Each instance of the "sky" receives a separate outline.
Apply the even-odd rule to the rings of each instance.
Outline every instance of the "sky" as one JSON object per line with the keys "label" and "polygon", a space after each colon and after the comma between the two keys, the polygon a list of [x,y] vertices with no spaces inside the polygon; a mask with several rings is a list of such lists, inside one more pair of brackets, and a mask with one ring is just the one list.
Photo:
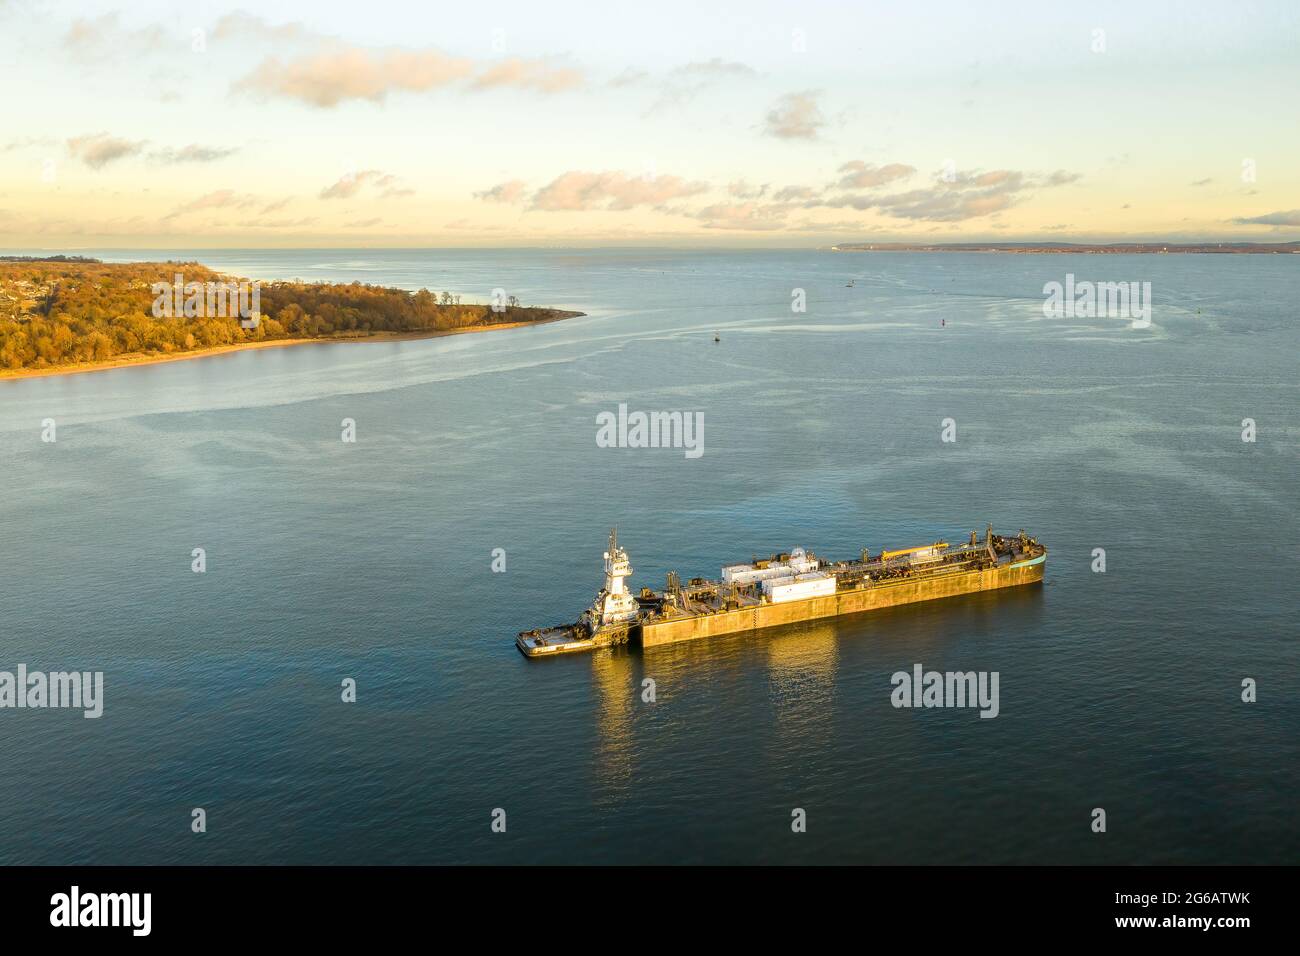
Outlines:
{"label": "sky", "polygon": [[428,2],[126,3],[0,1],[0,248],[605,246],[809,247],[871,241],[1280,241],[1300,238],[1300,3],[1277,3],[823,2]]}

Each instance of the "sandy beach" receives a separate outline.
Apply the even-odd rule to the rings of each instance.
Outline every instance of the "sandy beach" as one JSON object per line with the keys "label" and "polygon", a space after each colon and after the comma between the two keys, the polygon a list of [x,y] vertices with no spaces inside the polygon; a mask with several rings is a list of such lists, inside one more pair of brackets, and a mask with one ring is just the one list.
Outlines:
{"label": "sandy beach", "polygon": [[434,338],[454,335],[511,329],[546,324],[580,316],[585,313],[522,322],[500,323],[448,330],[424,332],[385,332],[327,337],[282,339],[235,344],[178,353],[156,354],[129,354],[116,356],[110,360],[37,369],[0,370],[0,381],[67,375],[206,358],[239,351],[302,345],[320,345],[361,344]]}

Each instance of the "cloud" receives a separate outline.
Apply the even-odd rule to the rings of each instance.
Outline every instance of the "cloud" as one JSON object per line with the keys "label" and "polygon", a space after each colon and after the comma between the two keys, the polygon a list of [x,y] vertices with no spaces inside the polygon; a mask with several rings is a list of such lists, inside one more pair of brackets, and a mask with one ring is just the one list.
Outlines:
{"label": "cloud", "polygon": [[569,171],[530,194],[524,180],[510,180],[473,194],[479,200],[526,205],[532,211],[624,210],[648,206],[662,213],[691,217],[708,229],[724,230],[809,232],[832,228],[827,224],[791,215],[802,210],[849,209],[896,219],[949,224],[986,217],[996,224],[1002,211],[1028,199],[1037,191],[1077,182],[1079,175],[1061,169],[1047,174],[1008,169],[958,171],[949,178],[939,175],[922,187],[887,193],[876,188],[915,176],[916,168],[899,162],[881,166],[853,160],[838,167],[839,178],[827,190],[793,184],[774,190],[771,184],[756,185],[740,178],[727,184],[724,199],[705,200],[702,207],[677,202],[712,190],[708,183],[675,176],[631,177],[622,172]]}
{"label": "cloud", "polygon": [[109,12],[95,18],[79,18],[73,21],[62,41],[63,47],[74,56],[85,59],[104,59],[117,55],[138,55],[163,50],[168,42],[168,34],[160,27],[155,25],[137,30],[123,29],[116,12]]}
{"label": "cloud", "polygon": [[875,187],[913,175],[917,171],[913,166],[897,163],[893,163],[883,166],[870,165],[862,161],[851,161],[841,166],[838,171],[843,175],[836,185],[842,189],[858,189]]}
{"label": "cloud", "polygon": [[1193,181],[1189,185],[1196,187],[1204,186],[1209,184],[1213,182],[1213,178],[1205,178]]}
{"label": "cloud", "polygon": [[141,152],[148,141],[134,141],[112,136],[105,132],[101,132],[71,138],[67,140],[68,153],[93,169],[99,170],[110,163]]}
{"label": "cloud", "polygon": [[57,145],[58,141],[49,137],[27,137],[20,139],[11,141],[0,146],[0,153],[5,153],[16,150],[20,150],[38,146],[42,146],[47,147]]}
{"label": "cloud", "polygon": [[402,186],[400,181],[395,175],[386,174],[381,176],[374,181],[375,186],[380,190],[380,198],[404,197],[414,195],[415,189]]}
{"label": "cloud", "polygon": [[523,201],[526,191],[526,182],[517,179],[498,184],[485,191],[477,192],[473,194],[475,198],[486,201],[508,203],[517,203]]}
{"label": "cloud", "polygon": [[852,208],[863,211],[874,209],[891,218],[940,222],[956,222],[993,215],[1024,200],[1030,190],[1064,185],[1077,179],[1077,175],[1062,171],[1043,176],[1030,176],[1021,171],[1001,169],[989,171],[966,171],[957,173],[950,181],[939,177],[931,186],[893,194],[882,195],[843,194],[831,197],[816,198],[805,202],[804,207]]}
{"label": "cloud", "polygon": [[650,74],[645,71],[629,67],[624,69],[621,73],[609,80],[606,85],[613,88],[619,88],[637,85],[650,78]]}
{"label": "cloud", "polygon": [[763,204],[751,202],[742,203],[721,203],[708,206],[695,213],[694,217],[702,221],[704,228],[715,229],[757,231],[769,231],[783,228],[785,217],[789,210],[789,206],[784,204]]}
{"label": "cloud", "polygon": [[754,69],[745,64],[714,57],[710,60],[689,62],[674,68],[663,75],[658,97],[645,113],[651,115],[666,109],[683,107],[706,89],[726,80],[757,75]]}
{"label": "cloud", "polygon": [[383,175],[380,170],[364,170],[359,172],[346,174],[333,184],[321,190],[318,198],[325,199],[343,199],[350,198],[358,193],[368,180]]}
{"label": "cloud", "polygon": [[233,85],[233,90],[263,97],[281,97],[326,110],[353,99],[381,104],[392,92],[420,93],[464,83],[463,89],[478,92],[502,89],[525,90],[547,94],[578,88],[586,83],[582,71],[549,58],[512,58],[490,63],[452,55],[436,49],[371,49],[326,38],[316,38],[294,23],[273,29],[258,18],[244,15],[235,22],[225,17],[217,27],[222,34],[277,30],[294,40],[313,40],[316,49],[287,58],[271,55]]}
{"label": "cloud", "polygon": [[380,190],[380,198],[412,195],[414,190],[402,187],[396,176],[372,169],[346,174],[332,185],[320,190],[319,199],[345,199],[355,197],[369,184]]}
{"label": "cloud", "polygon": [[982,190],[966,193],[937,188],[927,188],[881,197],[845,196],[817,201],[808,205],[865,210],[878,209],[886,216],[903,219],[951,222],[986,216],[1010,207],[1019,200],[1015,193],[998,190]]}
{"label": "cloud", "polygon": [[[661,75],[657,81],[661,86],[660,97],[651,108],[650,113],[667,105],[681,105],[710,85],[727,79],[757,75],[754,69],[745,64],[714,57],[710,60],[689,62],[674,68]],[[644,70],[629,67],[606,82],[606,87],[621,88],[641,85],[656,79],[652,74]]]}
{"label": "cloud", "polygon": [[582,86],[585,78],[578,69],[558,66],[546,59],[532,59],[510,58],[488,68],[475,77],[471,84],[471,89],[484,90],[504,87],[533,90],[545,93],[554,93]]}
{"label": "cloud", "polygon": [[245,208],[258,202],[256,197],[246,194],[241,194],[229,189],[223,189],[210,192],[178,207],[164,218],[172,219],[185,214],[209,209],[230,208]]}
{"label": "cloud", "polygon": [[786,226],[786,231],[795,232],[817,232],[821,233],[838,232],[864,232],[867,227],[863,222],[854,220],[820,221],[807,220]]}
{"label": "cloud", "polygon": [[769,184],[764,184],[760,186],[751,186],[746,180],[738,180],[729,184],[728,191],[731,196],[742,199],[755,199],[762,198],[769,188]]}
{"label": "cloud", "polygon": [[726,61],[716,57],[706,61],[696,61],[685,64],[670,71],[670,76],[675,76],[695,78],[703,77],[748,76],[756,75],[756,71],[747,65],[739,62]]}
{"label": "cloud", "polygon": [[150,154],[150,158],[157,162],[168,164],[203,163],[215,161],[229,156],[239,151],[239,147],[214,147],[191,144],[178,150],[170,147],[155,151]]}
{"label": "cloud", "polygon": [[318,221],[316,217],[304,217],[297,219],[281,219],[277,220],[257,219],[238,221],[235,225],[240,228],[267,228],[274,229],[305,228],[313,225]]}
{"label": "cloud", "polygon": [[549,58],[512,58],[491,62],[450,55],[437,49],[368,48],[315,32],[298,22],[273,25],[261,17],[238,11],[222,17],[213,30],[213,38],[246,37],[274,42],[279,46],[308,44],[315,49],[284,60],[272,55],[234,85],[236,91],[295,99],[319,108],[331,108],[350,99],[381,102],[392,92],[424,92],[464,81],[472,92],[504,88],[553,93],[580,87],[586,82],[582,71]]}
{"label": "cloud", "polygon": [[301,23],[295,22],[273,25],[263,18],[240,11],[235,11],[220,18],[211,31],[212,39],[217,40],[246,37],[284,42],[292,42],[311,39],[316,36]]}
{"label": "cloud", "polygon": [[1241,217],[1231,220],[1234,224],[1245,225],[1296,226],[1300,226],[1300,209],[1285,211],[1279,211],[1253,217]]}
{"label": "cloud", "polygon": [[698,194],[709,188],[707,183],[690,181],[671,175],[631,177],[621,172],[593,172],[571,171],[563,174],[535,193],[531,202],[531,209],[554,211],[567,211],[600,209],[613,210],[625,210],[644,205],[660,206],[669,201]]}
{"label": "cloud", "polygon": [[1010,170],[996,170],[984,173],[973,173],[957,174],[954,183],[954,188],[992,188],[1008,191],[1014,191],[1023,181],[1023,174],[1019,172]]}
{"label": "cloud", "polygon": [[1069,172],[1064,170],[1058,170],[1045,177],[1044,185],[1051,187],[1070,184],[1078,181],[1082,178],[1081,174]]}
{"label": "cloud", "polygon": [[787,94],[779,99],[766,116],[766,133],[779,138],[788,139],[817,139],[818,130],[827,124],[816,101],[821,91],[810,90],[802,92]]}
{"label": "cloud", "polygon": [[447,85],[470,74],[473,68],[471,61],[432,50],[416,51],[394,50],[374,52],[350,46],[310,54],[285,62],[272,55],[234,85],[234,89],[268,97],[277,96],[296,100],[318,108],[331,108],[342,102],[355,99],[381,102],[393,91],[422,92]]}
{"label": "cloud", "polygon": [[773,194],[773,199],[779,201],[806,201],[814,198],[817,191],[810,187],[804,186],[787,186]]}
{"label": "cloud", "polygon": [[370,228],[382,224],[382,219],[378,217],[366,219],[350,221],[345,223],[345,227],[356,228]]}

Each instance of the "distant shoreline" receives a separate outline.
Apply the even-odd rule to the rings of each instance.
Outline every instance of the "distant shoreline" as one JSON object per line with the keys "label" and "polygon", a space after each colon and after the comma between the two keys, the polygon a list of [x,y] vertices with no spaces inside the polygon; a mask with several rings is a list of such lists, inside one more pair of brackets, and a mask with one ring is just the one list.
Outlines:
{"label": "distant shoreline", "polygon": [[1123,243],[1095,244],[1063,243],[949,243],[927,244],[899,243],[847,243],[830,246],[831,252],[963,252],[1029,254],[1291,254],[1300,253],[1300,242],[1264,243],[1240,242],[1218,243]]}
{"label": "distant shoreline", "polygon": [[0,382],[34,378],[77,374],[206,358],[245,350],[302,345],[356,344],[427,339],[461,334],[518,328],[546,324],[587,315],[580,311],[529,321],[495,323],[440,331],[384,332],[309,338],[280,339],[267,341],[255,341],[173,353],[120,355],[104,361],[32,369],[0,370]]}

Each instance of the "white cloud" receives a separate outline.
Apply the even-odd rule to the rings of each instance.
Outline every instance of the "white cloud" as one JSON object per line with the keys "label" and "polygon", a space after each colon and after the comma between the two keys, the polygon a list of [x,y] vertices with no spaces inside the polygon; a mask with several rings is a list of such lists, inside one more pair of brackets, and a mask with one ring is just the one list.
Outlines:
{"label": "white cloud", "polygon": [[563,174],[536,192],[531,199],[531,208],[552,211],[567,211],[601,209],[614,210],[625,210],[640,206],[660,206],[669,201],[698,194],[709,188],[707,183],[687,180],[677,176],[668,175],[632,177],[622,172],[595,172],[571,171]]}
{"label": "white cloud", "polygon": [[821,91],[811,90],[802,92],[787,94],[779,99],[766,116],[766,132],[770,135],[785,139],[817,139],[819,129],[827,125],[817,101]]}
{"label": "white cloud", "polygon": [[344,101],[357,99],[380,103],[393,91],[421,92],[444,86],[469,75],[473,69],[471,61],[432,50],[418,51],[394,50],[376,52],[354,47],[312,53],[286,62],[273,55],[234,85],[236,89],[264,96],[289,98],[320,108],[333,107]]}
{"label": "white cloud", "polygon": [[66,141],[70,155],[96,170],[120,159],[140,153],[148,141],[134,141],[112,136],[105,132],[72,137]]}

